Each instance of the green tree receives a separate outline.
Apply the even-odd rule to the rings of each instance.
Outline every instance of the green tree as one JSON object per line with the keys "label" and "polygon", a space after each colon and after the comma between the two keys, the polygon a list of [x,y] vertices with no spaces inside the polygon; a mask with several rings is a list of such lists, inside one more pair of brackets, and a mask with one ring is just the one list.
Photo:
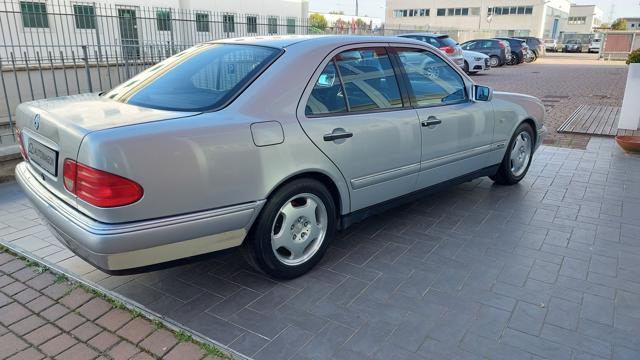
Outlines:
{"label": "green tree", "polygon": [[319,31],[324,31],[328,25],[328,23],[326,19],[323,15],[316,13],[312,13],[309,17],[309,26],[314,29],[316,29]]}
{"label": "green tree", "polygon": [[617,18],[611,25],[611,29],[614,30],[627,30],[627,27],[628,25],[626,20],[622,18]]}

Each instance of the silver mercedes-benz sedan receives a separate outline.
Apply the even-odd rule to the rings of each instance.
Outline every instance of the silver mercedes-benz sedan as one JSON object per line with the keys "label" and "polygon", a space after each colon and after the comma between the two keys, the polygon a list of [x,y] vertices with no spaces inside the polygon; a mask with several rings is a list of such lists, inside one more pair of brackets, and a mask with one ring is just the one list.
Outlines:
{"label": "silver mercedes-benz sedan", "polygon": [[151,265],[240,246],[250,262],[269,275],[280,278],[292,278],[307,272],[319,261],[336,232],[372,214],[439,187],[489,175],[497,184],[516,185],[526,174],[533,155],[545,135],[543,104],[532,96],[496,92],[476,84],[437,48],[416,40],[389,37],[318,36],[226,39],[198,45],[159,63],[106,93],[63,97],[20,104],[17,110],[18,137],[25,161],[16,168],[17,181],[62,242],[80,257],[109,273],[140,271]]}

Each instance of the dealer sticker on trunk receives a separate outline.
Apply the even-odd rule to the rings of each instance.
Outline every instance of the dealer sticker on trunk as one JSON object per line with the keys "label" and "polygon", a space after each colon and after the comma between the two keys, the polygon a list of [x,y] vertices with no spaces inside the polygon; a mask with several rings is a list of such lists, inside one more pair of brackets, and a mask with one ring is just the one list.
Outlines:
{"label": "dealer sticker on trunk", "polygon": [[58,154],[57,152],[42,144],[32,138],[29,138],[27,148],[29,160],[31,161],[46,171],[53,176],[57,176],[57,158]]}

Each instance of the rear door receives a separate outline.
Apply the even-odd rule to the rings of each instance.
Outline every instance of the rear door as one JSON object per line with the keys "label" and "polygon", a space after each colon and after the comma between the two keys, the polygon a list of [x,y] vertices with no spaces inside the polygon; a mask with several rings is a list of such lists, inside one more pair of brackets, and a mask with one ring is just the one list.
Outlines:
{"label": "rear door", "polygon": [[482,169],[490,165],[494,127],[493,108],[491,102],[475,102],[470,100],[469,87],[460,73],[447,62],[429,50],[409,47],[397,47],[396,51],[404,73],[403,76],[410,90],[410,99],[417,112],[421,124],[422,146],[421,164],[417,188],[423,188]]}
{"label": "rear door", "polygon": [[301,104],[307,104],[298,110],[298,117],[305,132],[318,148],[337,165],[350,186],[352,211],[406,194],[415,189],[421,154],[421,143],[420,126],[415,110],[410,108],[406,96],[402,95],[390,57],[384,43],[363,47],[350,47],[334,51],[324,62],[314,76],[310,85],[303,95]]}

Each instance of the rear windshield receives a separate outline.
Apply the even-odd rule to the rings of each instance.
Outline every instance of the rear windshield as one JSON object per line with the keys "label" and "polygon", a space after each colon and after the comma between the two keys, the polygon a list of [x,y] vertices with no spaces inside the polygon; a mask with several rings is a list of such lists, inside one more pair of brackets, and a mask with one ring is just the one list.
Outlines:
{"label": "rear windshield", "polygon": [[439,37],[438,38],[439,42],[443,45],[441,46],[448,46],[453,47],[458,44],[457,43],[457,42],[448,36],[441,36]]}
{"label": "rear windshield", "polygon": [[108,92],[104,96],[134,105],[158,109],[176,111],[203,111],[218,108],[234,97],[249,82],[276,58],[281,50],[262,46],[227,44],[204,44],[187,50],[168,59],[144,71],[138,75]]}

